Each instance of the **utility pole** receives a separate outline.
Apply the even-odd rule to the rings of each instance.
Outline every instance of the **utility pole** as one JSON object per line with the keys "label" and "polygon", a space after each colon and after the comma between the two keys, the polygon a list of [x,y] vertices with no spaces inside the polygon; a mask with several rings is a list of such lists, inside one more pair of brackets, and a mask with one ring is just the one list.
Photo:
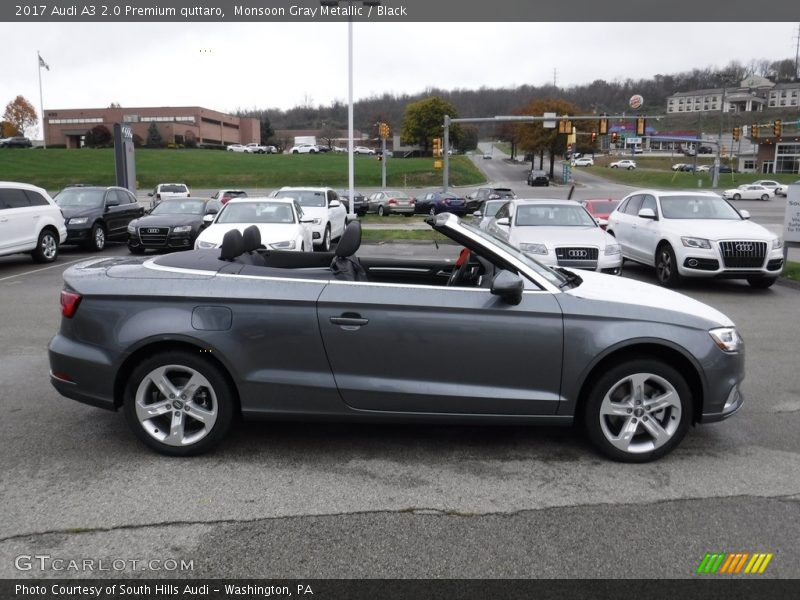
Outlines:
{"label": "utility pole", "polygon": [[798,24],[798,32],[795,37],[797,40],[796,48],[795,69],[795,80],[800,80],[800,71],[799,67],[800,57],[800,24]]}

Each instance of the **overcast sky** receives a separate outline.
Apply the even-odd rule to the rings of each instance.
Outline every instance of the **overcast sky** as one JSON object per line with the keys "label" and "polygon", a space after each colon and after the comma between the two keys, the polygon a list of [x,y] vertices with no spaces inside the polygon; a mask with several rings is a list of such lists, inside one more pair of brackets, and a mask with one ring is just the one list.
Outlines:
{"label": "overcast sky", "polygon": [[[125,106],[172,106],[195,105],[226,112],[241,108],[287,108],[306,103],[316,106],[347,98],[347,23],[226,23],[192,24],[113,23],[100,25],[87,23],[1,23],[0,30],[3,47],[0,63],[0,89],[2,106],[21,93],[39,110],[37,49],[51,69],[42,71],[44,104],[47,109],[106,107],[113,101]],[[603,79],[645,78],[710,66],[723,66],[735,59],[747,65],[753,59],[776,60],[795,57],[797,23],[404,23],[354,23],[354,94],[356,99],[386,93],[416,93],[433,86],[446,89],[552,84],[555,70],[558,85],[566,87]]]}

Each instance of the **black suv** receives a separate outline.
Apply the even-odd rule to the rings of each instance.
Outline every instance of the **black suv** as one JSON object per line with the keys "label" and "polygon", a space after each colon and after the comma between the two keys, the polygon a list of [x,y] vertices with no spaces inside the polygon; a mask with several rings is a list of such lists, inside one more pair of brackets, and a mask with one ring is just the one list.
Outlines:
{"label": "black suv", "polygon": [[16,136],[0,139],[0,147],[32,147],[32,141],[26,137],[22,136]]}
{"label": "black suv", "polygon": [[468,214],[474,212],[482,201],[492,199],[512,199],[516,198],[516,194],[510,188],[492,187],[481,187],[473,194],[471,194],[466,197],[467,201],[466,211]]}
{"label": "black suv", "polygon": [[107,240],[127,241],[128,237],[128,225],[132,220],[143,216],[144,208],[138,204],[136,197],[127,189],[119,187],[81,186],[68,187],[58,193],[54,199],[64,216],[67,228],[67,238],[64,244],[81,244],[92,250],[98,251],[104,248]]}
{"label": "black suv", "polygon": [[542,170],[532,169],[529,174],[527,180],[527,184],[530,186],[549,186],[549,178],[546,171]]}

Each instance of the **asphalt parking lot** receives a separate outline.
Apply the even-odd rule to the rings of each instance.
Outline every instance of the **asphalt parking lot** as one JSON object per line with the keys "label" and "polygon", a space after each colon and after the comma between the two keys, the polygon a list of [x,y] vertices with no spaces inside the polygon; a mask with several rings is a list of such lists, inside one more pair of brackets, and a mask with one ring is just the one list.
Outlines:
{"label": "asphalt parking lot", "polygon": [[[14,564],[19,555],[43,554],[70,559],[192,560],[191,571],[70,572],[67,576],[194,577],[527,577],[690,578],[706,552],[775,552],[766,577],[800,577],[800,372],[797,368],[800,290],[779,285],[759,292],[738,281],[689,281],[682,291],[725,312],[739,325],[747,344],[746,405],[727,422],[694,428],[676,451],[656,463],[632,465],[615,464],[596,454],[578,431],[538,427],[390,426],[317,423],[251,423],[239,425],[217,452],[192,459],[172,459],[154,454],[136,441],[120,415],[85,406],[59,396],[49,384],[46,346],[59,325],[59,294],[63,269],[90,255],[67,247],[57,263],[42,268],[25,256],[0,258],[0,436],[0,495],[4,503],[0,526],[0,577],[58,577],[66,574],[52,569],[21,571]],[[386,253],[456,255],[454,245],[363,245],[361,254]],[[478,368],[481,357],[443,356],[442,369]],[[627,264],[623,275],[653,282],[652,271]],[[128,255],[125,245],[110,244],[104,255]],[[523,356],[514,368],[527,368]]]}

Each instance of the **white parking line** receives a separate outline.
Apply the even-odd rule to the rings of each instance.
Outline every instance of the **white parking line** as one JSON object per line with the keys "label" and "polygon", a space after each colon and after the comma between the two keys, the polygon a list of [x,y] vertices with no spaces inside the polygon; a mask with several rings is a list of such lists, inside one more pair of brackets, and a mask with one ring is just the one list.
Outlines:
{"label": "white parking line", "polygon": [[71,261],[63,262],[46,267],[41,268],[6,277],[0,278],[0,281],[3,281],[16,278],[54,268],[82,261],[89,260],[88,256],[83,258],[77,259]]}

